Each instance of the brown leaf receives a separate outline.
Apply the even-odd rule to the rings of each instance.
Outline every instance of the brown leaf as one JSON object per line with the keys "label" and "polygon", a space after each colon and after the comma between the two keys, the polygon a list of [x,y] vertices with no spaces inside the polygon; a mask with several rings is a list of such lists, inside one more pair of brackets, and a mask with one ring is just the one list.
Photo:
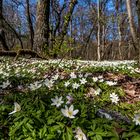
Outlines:
{"label": "brown leaf", "polygon": [[131,90],[127,89],[129,90],[124,90],[126,94],[128,94],[130,96],[135,97],[136,95],[135,96],[136,91],[133,89]]}
{"label": "brown leaf", "polygon": [[115,129],[118,135],[119,134],[120,134],[126,130],[122,128],[115,128]]}
{"label": "brown leaf", "polygon": [[136,86],[130,83],[127,83],[123,85],[126,90],[135,90]]}

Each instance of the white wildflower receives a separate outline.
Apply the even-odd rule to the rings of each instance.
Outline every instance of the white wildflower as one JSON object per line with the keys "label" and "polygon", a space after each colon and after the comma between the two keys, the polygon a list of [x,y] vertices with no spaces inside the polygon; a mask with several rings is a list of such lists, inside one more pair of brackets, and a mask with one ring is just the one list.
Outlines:
{"label": "white wildflower", "polygon": [[99,82],[104,82],[104,79],[99,79]]}
{"label": "white wildflower", "polygon": [[106,81],[106,84],[110,85],[108,86],[113,86],[117,84],[117,82],[110,81]]}
{"label": "white wildflower", "polygon": [[93,97],[99,95],[101,93],[101,89],[99,87],[96,91],[94,88],[89,88],[89,92],[86,94],[84,95],[87,97]]}
{"label": "white wildflower", "polygon": [[38,89],[43,85],[39,83],[41,82],[37,81],[35,82],[34,83],[29,85],[29,88],[32,90],[36,90]]}
{"label": "white wildflower", "polygon": [[84,76],[81,74],[79,74],[79,78],[82,78]]}
{"label": "white wildflower", "polygon": [[70,85],[70,82],[68,81],[64,83],[64,86],[67,87]]}
{"label": "white wildflower", "polygon": [[64,116],[72,119],[73,118],[75,118],[75,115],[80,111],[78,110],[74,110],[74,106],[72,104],[69,108],[66,106],[65,105],[65,109],[61,109],[61,111]]}
{"label": "white wildflower", "polygon": [[8,87],[10,84],[9,80],[7,80],[7,81],[2,83],[2,85],[0,85],[0,87],[4,88],[3,89]]}
{"label": "white wildflower", "polygon": [[83,84],[83,86],[86,82],[87,84],[87,82],[86,78],[81,78],[83,79],[80,79],[81,84]]}
{"label": "white wildflower", "polygon": [[90,73],[87,73],[83,76],[86,77],[86,78],[91,75]]}
{"label": "white wildflower", "polygon": [[139,114],[135,114],[134,118],[133,119],[133,123],[134,121],[136,125],[140,125],[140,112]]}
{"label": "white wildflower", "polygon": [[46,79],[44,83],[49,89],[53,87],[54,81],[52,80]]}
{"label": "white wildflower", "polygon": [[10,115],[15,113],[21,110],[21,109],[20,105],[16,102],[14,102],[14,111],[13,111],[10,113],[8,114]]}
{"label": "white wildflower", "polygon": [[64,103],[64,101],[62,101],[62,95],[59,99],[58,96],[56,96],[56,97],[51,99],[53,103],[50,105],[55,105],[57,107],[62,106],[60,105]]}
{"label": "white wildflower", "polygon": [[94,94],[97,95],[99,95],[100,94],[102,90],[99,88],[96,90],[95,90]]}
{"label": "white wildflower", "polygon": [[73,79],[77,78],[77,75],[73,72],[72,71],[70,75],[71,79]]}
{"label": "white wildflower", "polygon": [[98,79],[103,79],[103,77],[104,76],[100,75],[99,74]]}
{"label": "white wildflower", "polygon": [[52,76],[52,80],[56,81],[59,77],[59,74],[55,74],[57,75]]}
{"label": "white wildflower", "polygon": [[117,104],[119,100],[119,98],[117,94],[113,93],[111,95],[110,93],[110,98],[112,102],[113,103]]}
{"label": "white wildflower", "polygon": [[76,132],[75,138],[79,140],[87,140],[86,136],[82,131],[80,127],[77,127],[75,132]]}
{"label": "white wildflower", "polygon": [[80,85],[77,83],[73,83],[72,85],[73,89],[78,89]]}
{"label": "white wildflower", "polygon": [[97,82],[98,80],[98,78],[96,77],[91,78],[93,79],[93,82]]}

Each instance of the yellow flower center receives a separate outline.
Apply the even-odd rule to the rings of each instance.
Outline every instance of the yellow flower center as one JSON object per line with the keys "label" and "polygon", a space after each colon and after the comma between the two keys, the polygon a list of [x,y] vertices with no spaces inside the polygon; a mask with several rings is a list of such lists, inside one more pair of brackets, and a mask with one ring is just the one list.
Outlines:
{"label": "yellow flower center", "polygon": [[73,114],[73,112],[72,111],[68,111],[69,116],[72,116]]}

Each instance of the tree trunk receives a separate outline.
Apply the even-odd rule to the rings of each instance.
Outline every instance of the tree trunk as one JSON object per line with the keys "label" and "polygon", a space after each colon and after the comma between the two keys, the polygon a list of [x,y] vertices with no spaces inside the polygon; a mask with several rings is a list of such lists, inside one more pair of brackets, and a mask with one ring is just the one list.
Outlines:
{"label": "tree trunk", "polygon": [[137,13],[138,17],[138,33],[137,34],[138,38],[139,52],[139,60],[138,58],[139,66],[140,68],[140,0],[136,0]]}
{"label": "tree trunk", "polygon": [[70,25],[70,50],[69,55],[71,58],[71,54],[72,44],[73,43],[72,38],[73,37],[72,34],[72,18],[71,16]]}
{"label": "tree trunk", "polygon": [[6,42],[4,28],[3,15],[3,0],[0,0],[0,41],[4,50],[8,51],[9,50],[8,46]]}
{"label": "tree trunk", "polygon": [[101,45],[100,36],[100,28],[101,30],[100,25],[100,0],[98,0],[97,4],[98,16],[98,30],[97,41],[98,39],[97,43],[98,47],[97,45],[97,60],[100,61],[101,60],[100,49]]}
{"label": "tree trunk", "polygon": [[133,18],[132,13],[131,4],[131,0],[126,0],[127,11],[128,15],[129,22],[131,35],[135,46],[138,51],[138,45],[137,36],[136,32]]}
{"label": "tree trunk", "polygon": [[138,0],[136,0],[136,5],[138,18],[138,36],[140,40],[140,1]]}
{"label": "tree trunk", "polygon": [[30,45],[32,51],[33,48],[34,34],[34,32],[33,25],[30,12],[30,7],[29,0],[26,0],[27,10],[26,8],[27,12],[26,10],[27,16],[27,20],[29,29],[30,39]]}
{"label": "tree trunk", "polygon": [[64,20],[64,24],[62,28],[62,30],[60,34],[60,42],[59,46],[60,48],[64,40],[65,35],[67,34],[67,30],[69,25],[69,23],[71,19],[72,13],[73,15],[74,8],[78,1],[76,0],[71,0],[69,7],[69,9],[66,15]]}
{"label": "tree trunk", "polygon": [[104,59],[103,56],[104,56],[105,46],[105,25],[103,25],[102,28],[102,45],[101,58]]}
{"label": "tree trunk", "polygon": [[[68,8],[68,11],[64,17],[64,21],[62,29],[58,36],[58,41],[54,43],[56,43],[55,46],[57,46],[60,50],[62,45],[63,44],[65,35],[67,34],[67,30],[69,25],[69,23],[71,19],[75,6],[76,5],[78,1],[76,0],[71,0]],[[58,57],[58,55],[56,52],[53,57],[56,58]],[[66,54],[65,52],[63,56],[60,57],[64,57],[65,54],[66,56]]]}
{"label": "tree trunk", "polygon": [[121,47],[122,45],[122,38],[121,25],[121,16],[119,10],[120,6],[119,5],[120,1],[118,0],[116,0],[116,6],[117,20],[118,34],[119,43],[118,44],[119,59],[123,60],[122,59]]}
{"label": "tree trunk", "polygon": [[50,34],[49,24],[50,8],[50,0],[38,0],[37,9],[36,25],[35,31],[34,44],[34,49],[38,51],[38,50],[41,51],[45,51],[43,50],[47,51],[46,50],[49,46],[49,32]]}

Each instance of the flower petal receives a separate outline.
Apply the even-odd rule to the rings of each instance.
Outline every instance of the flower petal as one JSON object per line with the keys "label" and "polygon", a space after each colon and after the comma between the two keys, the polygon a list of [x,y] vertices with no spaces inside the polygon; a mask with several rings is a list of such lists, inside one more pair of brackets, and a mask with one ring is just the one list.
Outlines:
{"label": "flower petal", "polygon": [[67,117],[67,113],[65,109],[61,109],[62,114]]}
{"label": "flower petal", "polygon": [[10,112],[9,115],[16,113],[15,109],[14,111]]}
{"label": "flower petal", "polygon": [[74,110],[73,113],[73,115],[75,115],[80,111],[78,110]]}
{"label": "flower petal", "polygon": [[73,113],[74,106],[72,104],[69,109],[69,111],[72,111]]}

